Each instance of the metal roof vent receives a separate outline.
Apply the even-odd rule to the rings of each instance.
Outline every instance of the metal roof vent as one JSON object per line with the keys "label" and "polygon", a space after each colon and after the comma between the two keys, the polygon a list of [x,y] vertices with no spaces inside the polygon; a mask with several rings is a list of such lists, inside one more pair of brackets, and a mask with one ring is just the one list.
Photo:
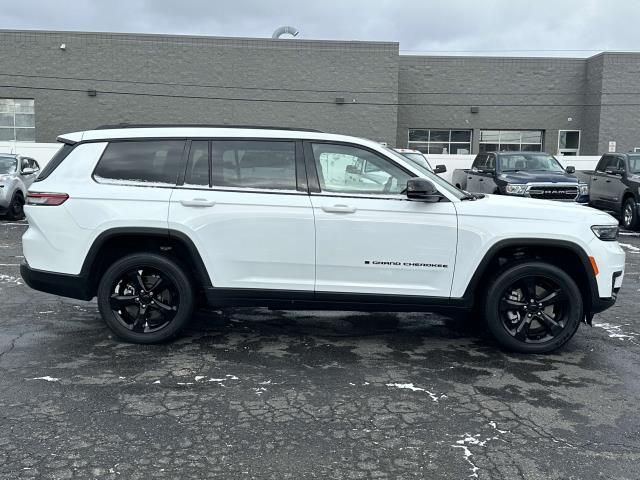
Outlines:
{"label": "metal roof vent", "polygon": [[299,32],[300,31],[296,28],[291,26],[281,26],[274,31],[272,35],[273,40],[274,39],[279,39],[282,35],[287,34],[291,35],[294,37],[298,36]]}

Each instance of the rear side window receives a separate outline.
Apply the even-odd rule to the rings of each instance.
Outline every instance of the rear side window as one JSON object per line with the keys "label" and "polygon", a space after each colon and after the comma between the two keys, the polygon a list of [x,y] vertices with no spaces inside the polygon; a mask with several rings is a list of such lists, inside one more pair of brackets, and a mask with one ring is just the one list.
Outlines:
{"label": "rear side window", "polygon": [[37,182],[46,179],[62,162],[73,150],[76,147],[72,146],[74,145],[64,144],[56,153],[47,164],[41,171],[39,175],[35,181]]}
{"label": "rear side window", "polygon": [[133,141],[111,142],[105,150],[94,172],[94,179],[101,183],[147,183],[155,185],[176,185],[180,171],[184,172],[183,154],[185,141],[169,140],[151,140],[149,141]]}
{"label": "rear side window", "polygon": [[213,186],[265,189],[296,190],[296,175],[295,142],[282,141],[240,140],[226,140],[222,141],[212,141],[211,154]]}

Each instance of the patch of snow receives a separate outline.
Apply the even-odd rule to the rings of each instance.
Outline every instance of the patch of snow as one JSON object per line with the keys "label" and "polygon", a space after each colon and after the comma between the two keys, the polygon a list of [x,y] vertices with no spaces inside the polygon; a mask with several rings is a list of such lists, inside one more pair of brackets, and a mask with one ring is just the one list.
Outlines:
{"label": "patch of snow", "polygon": [[205,378],[207,377],[204,376],[195,376],[195,380],[196,382],[200,381]]}
{"label": "patch of snow", "polygon": [[37,377],[29,379],[31,380],[41,380],[49,382],[57,382],[61,379],[48,376],[44,376],[42,377]]}
{"label": "patch of snow", "polygon": [[262,393],[267,391],[267,389],[263,387],[252,388],[256,393],[256,395],[261,395]]}
{"label": "patch of snow", "polygon": [[17,285],[22,285],[22,284],[21,280],[13,276],[8,275],[0,274],[0,283],[11,283]]}
{"label": "patch of snow", "polygon": [[434,393],[423,388],[414,386],[413,383],[390,383],[385,386],[401,389],[407,389],[416,392],[424,392],[428,394],[432,401],[437,402],[442,398],[447,398],[447,395],[440,395],[439,397]]}
{"label": "patch of snow", "polygon": [[489,425],[495,430],[499,433],[503,434],[505,433],[509,433],[509,432],[504,430],[500,430],[497,426],[496,422],[492,421],[488,423],[490,424]]}
{"label": "patch of snow", "polygon": [[471,466],[471,473],[468,478],[479,478],[478,473],[480,469],[472,460],[473,454],[469,448],[469,445],[484,447],[489,440],[498,440],[498,437],[491,437],[484,440],[480,440],[480,434],[473,436],[467,433],[465,433],[460,440],[457,440],[455,445],[450,445],[454,448],[462,449],[463,451],[465,461]]}
{"label": "patch of snow", "polygon": [[228,374],[225,376],[230,380],[239,380],[239,378],[237,376]]}
{"label": "patch of snow", "polygon": [[624,333],[622,330],[622,326],[616,325],[606,322],[602,323],[594,322],[593,325],[595,327],[604,329],[608,334],[609,338],[628,339],[632,339],[639,335],[636,333]]}
{"label": "patch of snow", "polygon": [[154,384],[159,384],[162,382],[159,380],[157,380],[152,383]]}

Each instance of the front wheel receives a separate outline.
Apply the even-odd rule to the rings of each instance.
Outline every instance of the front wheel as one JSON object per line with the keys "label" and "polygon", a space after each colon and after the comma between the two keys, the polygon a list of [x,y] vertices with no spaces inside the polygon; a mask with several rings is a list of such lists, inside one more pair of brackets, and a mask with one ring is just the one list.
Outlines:
{"label": "front wheel", "polygon": [[512,351],[524,353],[548,353],[559,348],[571,339],[577,330],[583,315],[582,295],[574,280],[565,272],[556,266],[543,262],[533,261],[515,265],[500,273],[491,284],[487,292],[485,307],[485,318],[488,329],[501,346]]}
{"label": "front wheel", "polygon": [[635,230],[639,227],[639,223],[637,205],[633,197],[629,197],[624,203],[622,211],[622,223],[625,228],[629,230]]}
{"label": "front wheel", "polygon": [[132,343],[151,344],[165,341],[176,336],[191,318],[194,308],[194,296],[192,283],[182,267],[171,259],[156,254],[141,253],[127,256],[117,261],[104,273],[98,288],[98,306],[103,318],[112,331],[119,337]]}

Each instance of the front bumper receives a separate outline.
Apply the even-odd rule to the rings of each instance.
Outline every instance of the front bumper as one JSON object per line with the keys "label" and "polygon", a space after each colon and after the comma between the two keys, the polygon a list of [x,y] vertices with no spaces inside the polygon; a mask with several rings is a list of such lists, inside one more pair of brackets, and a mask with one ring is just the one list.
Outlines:
{"label": "front bumper", "polygon": [[48,272],[32,269],[24,259],[20,266],[20,272],[23,279],[28,286],[35,290],[60,296],[82,300],[91,300],[94,296],[89,292],[87,279],[83,276]]}

